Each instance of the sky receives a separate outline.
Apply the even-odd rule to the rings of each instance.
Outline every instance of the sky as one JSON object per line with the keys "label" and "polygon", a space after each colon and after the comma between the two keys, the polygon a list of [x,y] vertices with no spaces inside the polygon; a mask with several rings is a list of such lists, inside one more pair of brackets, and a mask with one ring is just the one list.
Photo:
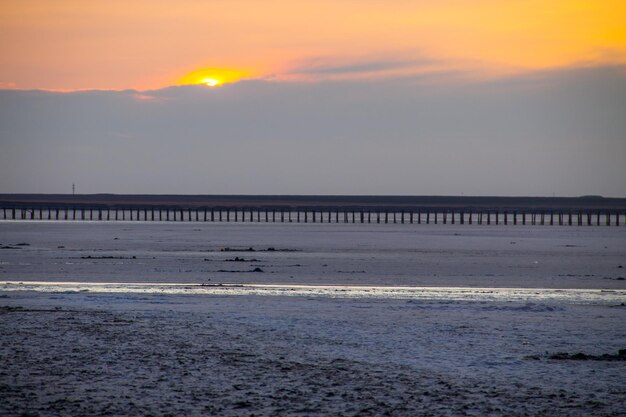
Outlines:
{"label": "sky", "polygon": [[0,0],[0,193],[67,193],[74,182],[78,193],[508,195],[558,196],[596,195],[626,197],[626,1],[445,0],[269,1],[249,0],[180,1]]}

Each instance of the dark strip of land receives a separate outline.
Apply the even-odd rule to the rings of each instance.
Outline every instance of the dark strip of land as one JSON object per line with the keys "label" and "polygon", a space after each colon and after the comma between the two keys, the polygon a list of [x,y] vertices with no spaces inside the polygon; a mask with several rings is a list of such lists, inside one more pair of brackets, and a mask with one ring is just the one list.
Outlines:
{"label": "dark strip of land", "polygon": [[99,208],[159,208],[166,209],[209,208],[294,209],[399,210],[418,208],[440,210],[480,209],[489,210],[499,210],[598,211],[626,211],[626,198],[606,198],[598,196],[568,197],[509,197],[445,196],[384,196],[308,195],[136,195],[114,194],[82,194],[78,195],[58,194],[0,194],[0,207],[11,208],[62,208],[66,207]]}

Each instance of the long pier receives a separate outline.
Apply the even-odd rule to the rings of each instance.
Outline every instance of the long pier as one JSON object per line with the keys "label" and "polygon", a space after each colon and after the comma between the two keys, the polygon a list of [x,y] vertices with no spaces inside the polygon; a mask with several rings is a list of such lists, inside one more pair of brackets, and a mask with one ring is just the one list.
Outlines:
{"label": "long pier", "polygon": [[446,197],[426,196],[422,197],[380,196],[136,196],[114,195],[0,195],[0,220],[39,221],[130,221],[153,222],[221,222],[294,223],[432,224],[525,225],[574,226],[626,226],[626,199],[607,199],[599,197],[567,198],[485,197]]}
{"label": "long pier", "polygon": [[251,207],[231,208],[212,207],[187,209],[137,208],[91,208],[68,207],[46,208],[10,208],[2,207],[0,211],[0,220],[92,221],[132,221],[207,222],[338,223],[419,224],[435,224],[536,225],[581,225],[597,226],[626,225],[626,212],[593,212],[589,211],[565,212],[558,211],[540,212],[499,211],[495,210],[427,210],[420,209],[408,210],[388,210],[334,209],[322,210],[301,208],[275,209],[259,209]]}

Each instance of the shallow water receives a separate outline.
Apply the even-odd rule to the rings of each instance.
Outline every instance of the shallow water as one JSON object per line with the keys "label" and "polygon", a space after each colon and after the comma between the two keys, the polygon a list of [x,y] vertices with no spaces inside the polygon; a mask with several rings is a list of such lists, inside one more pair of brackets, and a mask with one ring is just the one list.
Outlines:
{"label": "shallow water", "polygon": [[596,304],[613,305],[626,303],[626,290],[564,289],[493,288],[438,287],[346,286],[296,285],[246,284],[221,285],[193,284],[109,283],[53,282],[0,282],[0,291],[28,291],[58,293],[82,292],[87,293],[123,293],[150,294],[238,296],[252,295],[267,296],[319,297],[340,298],[367,298],[421,300],[482,301],[507,302],[546,302],[550,303],[561,302],[572,304]]}

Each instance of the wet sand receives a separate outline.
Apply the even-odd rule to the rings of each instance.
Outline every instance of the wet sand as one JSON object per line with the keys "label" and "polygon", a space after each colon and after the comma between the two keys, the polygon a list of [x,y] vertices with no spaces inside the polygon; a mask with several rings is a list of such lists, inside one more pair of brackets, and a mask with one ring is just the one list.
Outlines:
{"label": "wet sand", "polygon": [[626,289],[626,229],[614,227],[486,226],[471,225],[237,224],[62,222],[0,222],[0,246],[9,248],[0,250],[0,281],[58,281],[103,282],[301,284],[413,286]]}
{"label": "wet sand", "polygon": [[[621,416],[626,408],[625,360],[556,360],[553,355],[558,353],[614,356],[626,346],[626,313],[623,276],[625,233],[599,228],[481,228],[440,225],[436,228],[380,227],[281,226],[276,227],[114,224],[0,224],[0,243],[17,249],[0,250],[0,279],[24,284],[1,284],[0,296],[0,416],[110,415],[271,416],[383,416],[447,415],[488,416]],[[264,273],[218,273],[218,269],[251,267],[261,263]],[[407,295],[388,288],[420,284],[437,286]],[[225,281],[254,284],[246,287],[202,287]],[[256,258],[263,262],[227,261],[236,257]],[[222,248],[252,248],[254,252],[229,252]],[[336,271],[359,269],[366,273],[342,274]],[[443,288],[465,281],[466,289]],[[322,291],[307,284],[332,285]],[[362,288],[380,288],[365,296]],[[68,281],[65,288],[51,281]],[[339,284],[347,291],[330,291]],[[266,251],[271,247],[290,251]],[[162,288],[183,288],[182,292]]]}
{"label": "wet sand", "polygon": [[609,416],[624,415],[626,384],[622,376],[626,362],[550,360],[551,352],[613,353],[624,347],[626,308],[612,306],[475,302],[313,298],[260,296],[211,296],[63,293],[5,293],[0,311],[1,357],[1,415],[176,415],[265,416],[284,415],[313,416],[323,415],[408,416],[412,415]]}

